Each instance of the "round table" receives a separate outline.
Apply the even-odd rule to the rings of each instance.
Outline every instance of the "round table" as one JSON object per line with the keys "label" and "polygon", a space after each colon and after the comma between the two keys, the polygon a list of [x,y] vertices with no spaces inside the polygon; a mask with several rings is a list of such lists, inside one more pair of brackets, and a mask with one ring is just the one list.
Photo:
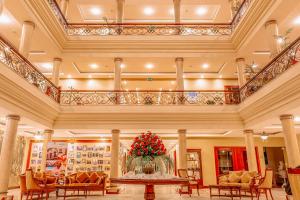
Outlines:
{"label": "round table", "polygon": [[155,198],[155,194],[154,185],[188,185],[189,182],[188,179],[177,178],[171,179],[135,179],[117,178],[111,178],[110,181],[115,184],[124,184],[141,185],[145,185],[145,189],[144,198],[146,200],[154,200]]}

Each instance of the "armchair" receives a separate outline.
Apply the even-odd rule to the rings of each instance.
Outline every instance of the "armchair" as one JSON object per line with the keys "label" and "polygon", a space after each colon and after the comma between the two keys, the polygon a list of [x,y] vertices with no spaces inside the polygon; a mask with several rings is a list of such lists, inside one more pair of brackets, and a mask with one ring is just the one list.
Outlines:
{"label": "armchair", "polygon": [[265,193],[266,197],[267,200],[268,200],[268,191],[270,195],[272,200],[274,200],[272,193],[272,188],[273,176],[273,170],[271,169],[266,169],[265,172],[265,176],[261,179],[256,188],[257,192],[257,196],[258,200],[259,200],[260,196],[261,193]]}
{"label": "armchair", "polygon": [[[188,185],[182,185],[182,186],[179,192],[181,194],[179,195],[184,194],[189,194],[191,197],[192,191],[193,187],[194,188],[198,189],[197,190],[198,197],[200,195],[199,192],[199,183],[196,179],[193,172],[193,174],[191,177],[188,173],[188,170],[186,169],[178,169],[178,176],[181,178],[185,178],[189,180],[189,181]],[[187,187],[188,189],[188,191],[187,192],[183,192],[183,187]]]}

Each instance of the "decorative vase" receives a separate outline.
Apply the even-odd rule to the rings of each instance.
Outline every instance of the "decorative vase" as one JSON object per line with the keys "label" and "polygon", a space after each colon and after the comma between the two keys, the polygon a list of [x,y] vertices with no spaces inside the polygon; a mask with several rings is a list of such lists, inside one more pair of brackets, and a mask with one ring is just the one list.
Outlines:
{"label": "decorative vase", "polygon": [[142,167],[142,172],[145,174],[154,174],[155,170],[154,169],[154,164],[150,162],[149,162]]}

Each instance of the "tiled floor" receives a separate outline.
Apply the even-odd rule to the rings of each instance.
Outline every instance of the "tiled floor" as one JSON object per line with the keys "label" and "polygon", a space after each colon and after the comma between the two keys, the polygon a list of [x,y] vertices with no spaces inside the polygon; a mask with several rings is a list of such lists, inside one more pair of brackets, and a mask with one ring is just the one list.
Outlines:
{"label": "tiled floor", "polygon": [[[156,199],[159,200],[182,200],[189,199],[206,200],[210,200],[209,195],[209,190],[207,189],[202,189],[200,193],[200,196],[197,196],[196,191],[197,190],[192,191],[194,192],[191,198],[187,195],[180,196],[176,191],[176,187],[166,186],[157,186],[155,187],[156,195]],[[91,196],[86,199],[88,200],[96,199],[113,200],[143,200],[144,192],[144,187],[142,186],[121,186],[121,193],[118,195],[107,195],[103,197],[104,196]],[[273,189],[273,193],[274,197],[275,200],[285,200],[285,194],[283,190],[281,189]],[[15,199],[19,200],[19,190],[12,190],[8,193],[15,195]],[[68,200],[71,200],[80,199],[84,200],[86,198],[74,197],[69,197]],[[230,198],[221,198],[215,197],[212,199],[221,200],[230,200]],[[50,200],[55,200],[55,193],[51,194]],[[261,199],[261,200],[265,200],[265,199],[264,195]],[[248,199],[250,200],[250,198],[241,198],[247,200]],[[234,199],[238,199],[240,198],[236,198]],[[61,199],[63,198],[58,198]]]}

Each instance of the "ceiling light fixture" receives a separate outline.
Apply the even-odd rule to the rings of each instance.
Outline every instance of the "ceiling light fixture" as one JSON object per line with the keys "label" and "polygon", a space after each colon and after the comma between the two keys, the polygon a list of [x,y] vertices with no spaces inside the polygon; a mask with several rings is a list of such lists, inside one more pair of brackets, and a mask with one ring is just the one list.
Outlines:
{"label": "ceiling light fixture", "polygon": [[268,135],[262,135],[260,136],[263,141],[264,141],[268,139]]}
{"label": "ceiling light fixture", "polygon": [[144,66],[148,69],[150,69],[154,68],[154,65],[152,63],[149,63]]}
{"label": "ceiling light fixture", "polygon": [[94,63],[93,63],[89,65],[92,69],[97,69],[98,67],[98,65]]}
{"label": "ceiling light fixture", "polygon": [[72,78],[72,75],[69,74],[68,76],[67,74],[67,78]]}
{"label": "ceiling light fixture", "polygon": [[90,10],[90,12],[94,15],[99,15],[103,12],[102,11],[100,8],[96,7],[92,7]]}
{"label": "ceiling light fixture", "polygon": [[145,10],[143,11],[145,15],[148,15],[149,16],[154,14],[155,12],[155,10],[151,7],[147,7],[143,9]]}
{"label": "ceiling light fixture", "polygon": [[52,63],[41,63],[40,66],[46,69],[52,69],[53,67]]}
{"label": "ceiling light fixture", "polygon": [[278,37],[277,40],[278,45],[279,44],[283,44],[284,43],[284,39],[282,37]]}
{"label": "ceiling light fixture", "polygon": [[253,68],[257,68],[258,66],[258,64],[253,63],[251,67]]}
{"label": "ceiling light fixture", "polygon": [[169,9],[169,13],[170,15],[174,15],[175,13],[174,8],[170,8],[172,9]]}
{"label": "ceiling light fixture", "polygon": [[175,81],[171,81],[171,84],[174,85],[175,85]]}
{"label": "ceiling light fixture", "polygon": [[202,68],[206,69],[209,68],[209,64],[208,63],[204,63],[202,66]]}
{"label": "ceiling light fixture", "polygon": [[296,122],[300,122],[300,117],[295,117],[294,120]]}
{"label": "ceiling light fixture", "polygon": [[300,25],[300,16],[296,17],[293,23],[296,25]]}
{"label": "ceiling light fixture", "polygon": [[207,12],[207,8],[203,7],[198,7],[196,10],[196,14],[200,16],[202,16],[206,14]]}
{"label": "ceiling light fixture", "polygon": [[11,20],[7,15],[3,14],[0,16],[0,24],[7,24],[11,23]]}
{"label": "ceiling light fixture", "polygon": [[219,78],[223,78],[223,76],[221,75],[219,75]]}
{"label": "ceiling light fixture", "polygon": [[122,69],[126,67],[125,64],[122,63],[120,66]]}

